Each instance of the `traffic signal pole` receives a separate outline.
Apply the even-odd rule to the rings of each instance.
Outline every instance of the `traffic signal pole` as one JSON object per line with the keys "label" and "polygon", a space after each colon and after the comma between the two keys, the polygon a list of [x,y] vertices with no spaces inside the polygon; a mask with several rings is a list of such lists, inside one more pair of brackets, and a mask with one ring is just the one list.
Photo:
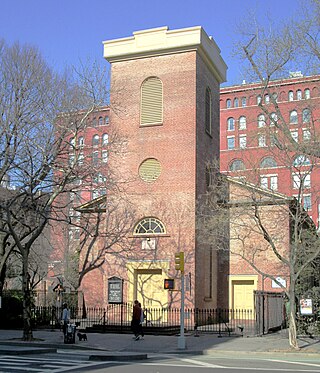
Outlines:
{"label": "traffic signal pole", "polygon": [[181,271],[181,300],[180,319],[180,335],[178,338],[178,349],[185,349],[186,347],[185,337],[184,332],[184,301],[185,295],[184,276],[184,272]]}
{"label": "traffic signal pole", "polygon": [[176,254],[175,255],[175,269],[180,271],[181,277],[181,297],[180,318],[180,335],[178,338],[178,349],[185,349],[186,347],[185,337],[184,332],[184,302],[185,296],[184,275],[184,252],[180,252]]}

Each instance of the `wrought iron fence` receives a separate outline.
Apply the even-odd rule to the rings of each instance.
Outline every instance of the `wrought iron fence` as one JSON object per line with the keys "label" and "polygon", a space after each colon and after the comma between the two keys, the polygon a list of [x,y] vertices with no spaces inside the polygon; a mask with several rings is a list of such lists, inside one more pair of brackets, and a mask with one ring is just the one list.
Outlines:
{"label": "wrought iron fence", "polygon": [[[257,329],[256,316],[255,312],[251,310],[217,309],[184,309],[184,322],[186,331],[201,332],[208,332],[231,335],[231,334],[246,335],[251,335],[256,334]],[[126,303],[111,305],[105,308],[96,308],[70,307],[70,314],[72,322],[76,323],[80,329],[92,328],[103,331],[116,330],[111,327],[118,327],[118,330],[129,331],[130,327],[132,315],[132,304]],[[180,308],[148,308],[144,310],[145,312],[145,318],[144,327],[146,331],[160,329],[174,329],[179,330],[180,322]],[[35,327],[44,327],[59,328],[61,319],[62,309],[54,307],[35,307],[33,311],[33,323]]]}

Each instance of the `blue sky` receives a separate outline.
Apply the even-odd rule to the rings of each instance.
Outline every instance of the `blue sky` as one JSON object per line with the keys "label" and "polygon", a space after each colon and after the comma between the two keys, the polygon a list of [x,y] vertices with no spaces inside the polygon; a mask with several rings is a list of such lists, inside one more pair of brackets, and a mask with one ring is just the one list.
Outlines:
{"label": "blue sky", "polygon": [[220,49],[223,57],[228,66],[228,80],[227,85],[241,83],[242,78],[238,60],[231,56],[232,46],[236,39],[236,26],[238,22],[247,18],[248,9],[252,9],[259,15],[267,14],[277,23],[288,17],[292,17],[299,8],[299,0],[192,0],[112,0],[0,0],[0,37],[8,43],[16,41],[37,46],[50,64],[57,70],[62,70],[65,65],[77,65],[79,60],[94,59],[103,60],[103,52],[102,41],[122,37],[131,36],[133,31],[163,26],[173,29],[202,25],[209,36],[213,36]]}

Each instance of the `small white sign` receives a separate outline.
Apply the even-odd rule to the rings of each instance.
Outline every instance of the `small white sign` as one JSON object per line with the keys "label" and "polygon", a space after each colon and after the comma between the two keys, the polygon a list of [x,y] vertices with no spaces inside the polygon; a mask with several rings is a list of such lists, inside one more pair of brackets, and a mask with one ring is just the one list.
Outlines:
{"label": "small white sign", "polygon": [[311,315],[313,314],[313,310],[312,299],[301,299],[300,302],[300,311],[301,315]]}
{"label": "small white sign", "polygon": [[280,277],[276,277],[277,283],[276,281],[272,280],[272,288],[281,288],[281,287],[277,282],[279,282],[285,289],[286,287],[286,280]]}
{"label": "small white sign", "polygon": [[147,238],[142,240],[142,250],[155,250],[156,246],[156,240],[153,238]]}

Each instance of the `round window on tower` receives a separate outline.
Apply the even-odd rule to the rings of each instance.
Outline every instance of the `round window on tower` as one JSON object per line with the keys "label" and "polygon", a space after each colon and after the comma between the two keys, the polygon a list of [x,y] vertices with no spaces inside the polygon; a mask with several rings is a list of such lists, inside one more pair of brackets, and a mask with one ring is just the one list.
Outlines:
{"label": "round window on tower", "polygon": [[161,173],[161,165],[160,163],[157,159],[151,158],[145,160],[140,164],[139,169],[139,175],[142,180],[146,182],[153,182],[158,179]]}

